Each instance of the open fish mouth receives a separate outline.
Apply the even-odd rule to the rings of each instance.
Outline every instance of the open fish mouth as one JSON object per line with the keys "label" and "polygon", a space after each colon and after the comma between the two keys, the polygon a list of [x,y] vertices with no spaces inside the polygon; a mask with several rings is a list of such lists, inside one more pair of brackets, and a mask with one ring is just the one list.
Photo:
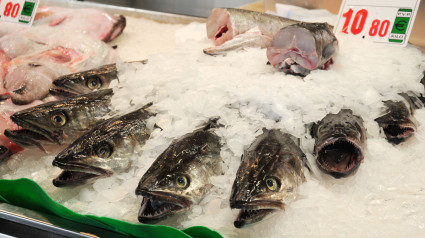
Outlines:
{"label": "open fish mouth", "polygon": [[42,141],[55,142],[52,139],[45,136],[44,135],[31,130],[23,129],[19,129],[21,130],[12,130],[14,131],[6,130],[4,131],[4,135],[17,145],[26,148],[36,147],[45,152],[46,152],[44,148],[41,143]]}
{"label": "open fish mouth", "polygon": [[61,145],[64,139],[64,135],[62,131],[53,131],[51,132],[32,123],[22,118],[26,116],[18,112],[10,116],[11,120],[19,126],[25,129],[12,131],[8,131],[8,136],[12,141],[16,141],[18,145],[23,144],[20,146],[27,144],[26,147],[37,146],[39,140],[47,141]]}
{"label": "open fish mouth", "polygon": [[165,192],[150,192],[136,190],[136,195],[142,195],[143,197],[140,210],[139,209],[138,220],[142,223],[156,223],[176,213],[190,208],[192,203],[186,198]]}
{"label": "open fish mouth", "polygon": [[317,154],[318,154],[316,162],[323,171],[337,178],[343,177],[348,175],[355,171],[359,166],[364,157],[361,148],[355,140],[350,139],[346,137],[341,137],[337,138],[329,138],[322,144],[317,148]]}
{"label": "open fish mouth", "polygon": [[54,160],[52,165],[60,168],[65,170],[53,180],[53,185],[57,187],[74,186],[84,184],[87,180],[95,178],[104,177],[109,177],[112,173],[112,172],[96,167],[76,163],[71,165],[59,162]]}
{"label": "open fish mouth", "polygon": [[235,228],[242,228],[252,224],[263,220],[270,215],[277,211],[284,210],[284,204],[280,202],[270,201],[256,201],[252,202],[231,202],[231,209],[241,209],[234,223]]}
{"label": "open fish mouth", "polygon": [[405,141],[409,138],[411,137],[415,134],[416,130],[415,126],[411,124],[400,124],[394,123],[396,124],[388,124],[383,126],[383,130],[385,134],[387,139],[389,142],[394,144],[398,144]]}

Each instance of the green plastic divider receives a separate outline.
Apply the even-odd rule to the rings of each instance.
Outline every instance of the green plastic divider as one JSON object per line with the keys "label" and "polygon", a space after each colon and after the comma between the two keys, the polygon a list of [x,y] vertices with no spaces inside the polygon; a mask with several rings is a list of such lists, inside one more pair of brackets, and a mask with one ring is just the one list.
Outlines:
{"label": "green plastic divider", "polygon": [[164,237],[188,238],[186,237],[219,238],[223,237],[219,233],[203,226],[194,226],[183,230],[179,230],[172,227],[166,226],[139,224],[134,224],[106,217],[99,217],[91,215],[81,215],[65,207],[51,199],[43,189],[33,180],[23,178],[15,180],[0,180],[0,203],[6,203],[35,211],[57,216],[74,222],[120,233],[125,235],[139,237]]}

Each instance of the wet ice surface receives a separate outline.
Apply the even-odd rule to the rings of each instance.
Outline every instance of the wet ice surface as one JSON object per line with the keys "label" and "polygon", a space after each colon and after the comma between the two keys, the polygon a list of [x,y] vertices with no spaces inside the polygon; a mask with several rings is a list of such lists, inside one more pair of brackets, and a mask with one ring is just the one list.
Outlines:
{"label": "wet ice surface", "polygon": [[[406,143],[396,146],[387,143],[374,120],[382,111],[382,100],[398,99],[397,93],[406,91],[423,92],[423,86],[418,83],[423,74],[425,57],[421,52],[413,47],[401,48],[361,42],[338,35],[341,50],[328,71],[316,70],[304,78],[282,74],[267,64],[265,49],[250,49],[221,56],[213,57],[203,54],[201,50],[211,45],[206,39],[190,40],[178,45],[175,50],[150,56],[148,65],[118,65],[120,72],[120,83],[115,82],[112,102],[118,115],[129,112],[149,102],[155,103],[152,109],[159,114],[149,123],[157,123],[164,131],[155,130],[146,144],[133,158],[133,167],[126,173],[120,174],[85,185],[72,188],[55,188],[50,181],[59,174],[60,170],[51,166],[55,151],[48,157],[35,150],[28,150],[14,156],[1,170],[7,173],[1,178],[9,179],[25,177],[34,179],[58,202],[79,213],[111,217],[136,223],[142,197],[136,197],[134,192],[140,178],[159,154],[168,147],[172,140],[192,131],[211,117],[219,116],[224,127],[216,131],[222,139],[223,176],[212,177],[213,188],[204,200],[187,212],[168,219],[160,223],[178,228],[201,225],[214,229],[228,237],[418,237],[425,232],[425,180],[423,150],[425,143],[425,109],[416,111],[416,118],[420,124],[417,135]],[[307,182],[301,185],[297,199],[287,205],[285,210],[265,221],[243,229],[237,229],[232,226],[238,212],[229,208],[229,198],[232,184],[243,152],[260,132],[263,127],[281,129],[301,138],[301,147],[306,154],[314,171],[313,175],[307,174]],[[336,113],[342,108],[349,108],[364,119],[368,138],[364,161],[354,175],[341,179],[336,179],[320,172],[316,167],[312,153],[314,141],[306,131],[306,125],[322,118],[328,113]],[[202,27],[191,25],[192,29],[200,29],[193,34],[197,36]]]}

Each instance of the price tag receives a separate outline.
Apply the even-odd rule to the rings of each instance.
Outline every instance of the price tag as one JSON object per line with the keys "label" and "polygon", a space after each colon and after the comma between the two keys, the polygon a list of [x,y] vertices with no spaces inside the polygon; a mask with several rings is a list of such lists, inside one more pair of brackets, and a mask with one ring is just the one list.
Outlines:
{"label": "price tag", "polygon": [[416,15],[419,6],[420,0],[343,0],[339,13],[337,23],[334,29],[334,34],[346,34],[380,43],[384,43],[394,45],[406,46],[407,44]]}
{"label": "price tag", "polygon": [[2,21],[23,24],[28,26],[32,25],[36,12],[38,6],[39,0],[0,0],[0,20]]}

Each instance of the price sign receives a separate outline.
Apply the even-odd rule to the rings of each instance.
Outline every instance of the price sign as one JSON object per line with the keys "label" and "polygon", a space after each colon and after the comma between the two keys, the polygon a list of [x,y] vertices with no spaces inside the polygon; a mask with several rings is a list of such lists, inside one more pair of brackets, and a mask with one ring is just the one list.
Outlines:
{"label": "price sign", "polygon": [[417,11],[421,0],[343,0],[338,17],[338,21],[334,29],[334,34],[346,34],[380,43],[383,43],[395,45],[406,46],[408,41]]}
{"label": "price sign", "polygon": [[37,7],[38,7],[39,0],[0,0],[0,20],[3,21],[22,24],[30,26],[33,22]]}

